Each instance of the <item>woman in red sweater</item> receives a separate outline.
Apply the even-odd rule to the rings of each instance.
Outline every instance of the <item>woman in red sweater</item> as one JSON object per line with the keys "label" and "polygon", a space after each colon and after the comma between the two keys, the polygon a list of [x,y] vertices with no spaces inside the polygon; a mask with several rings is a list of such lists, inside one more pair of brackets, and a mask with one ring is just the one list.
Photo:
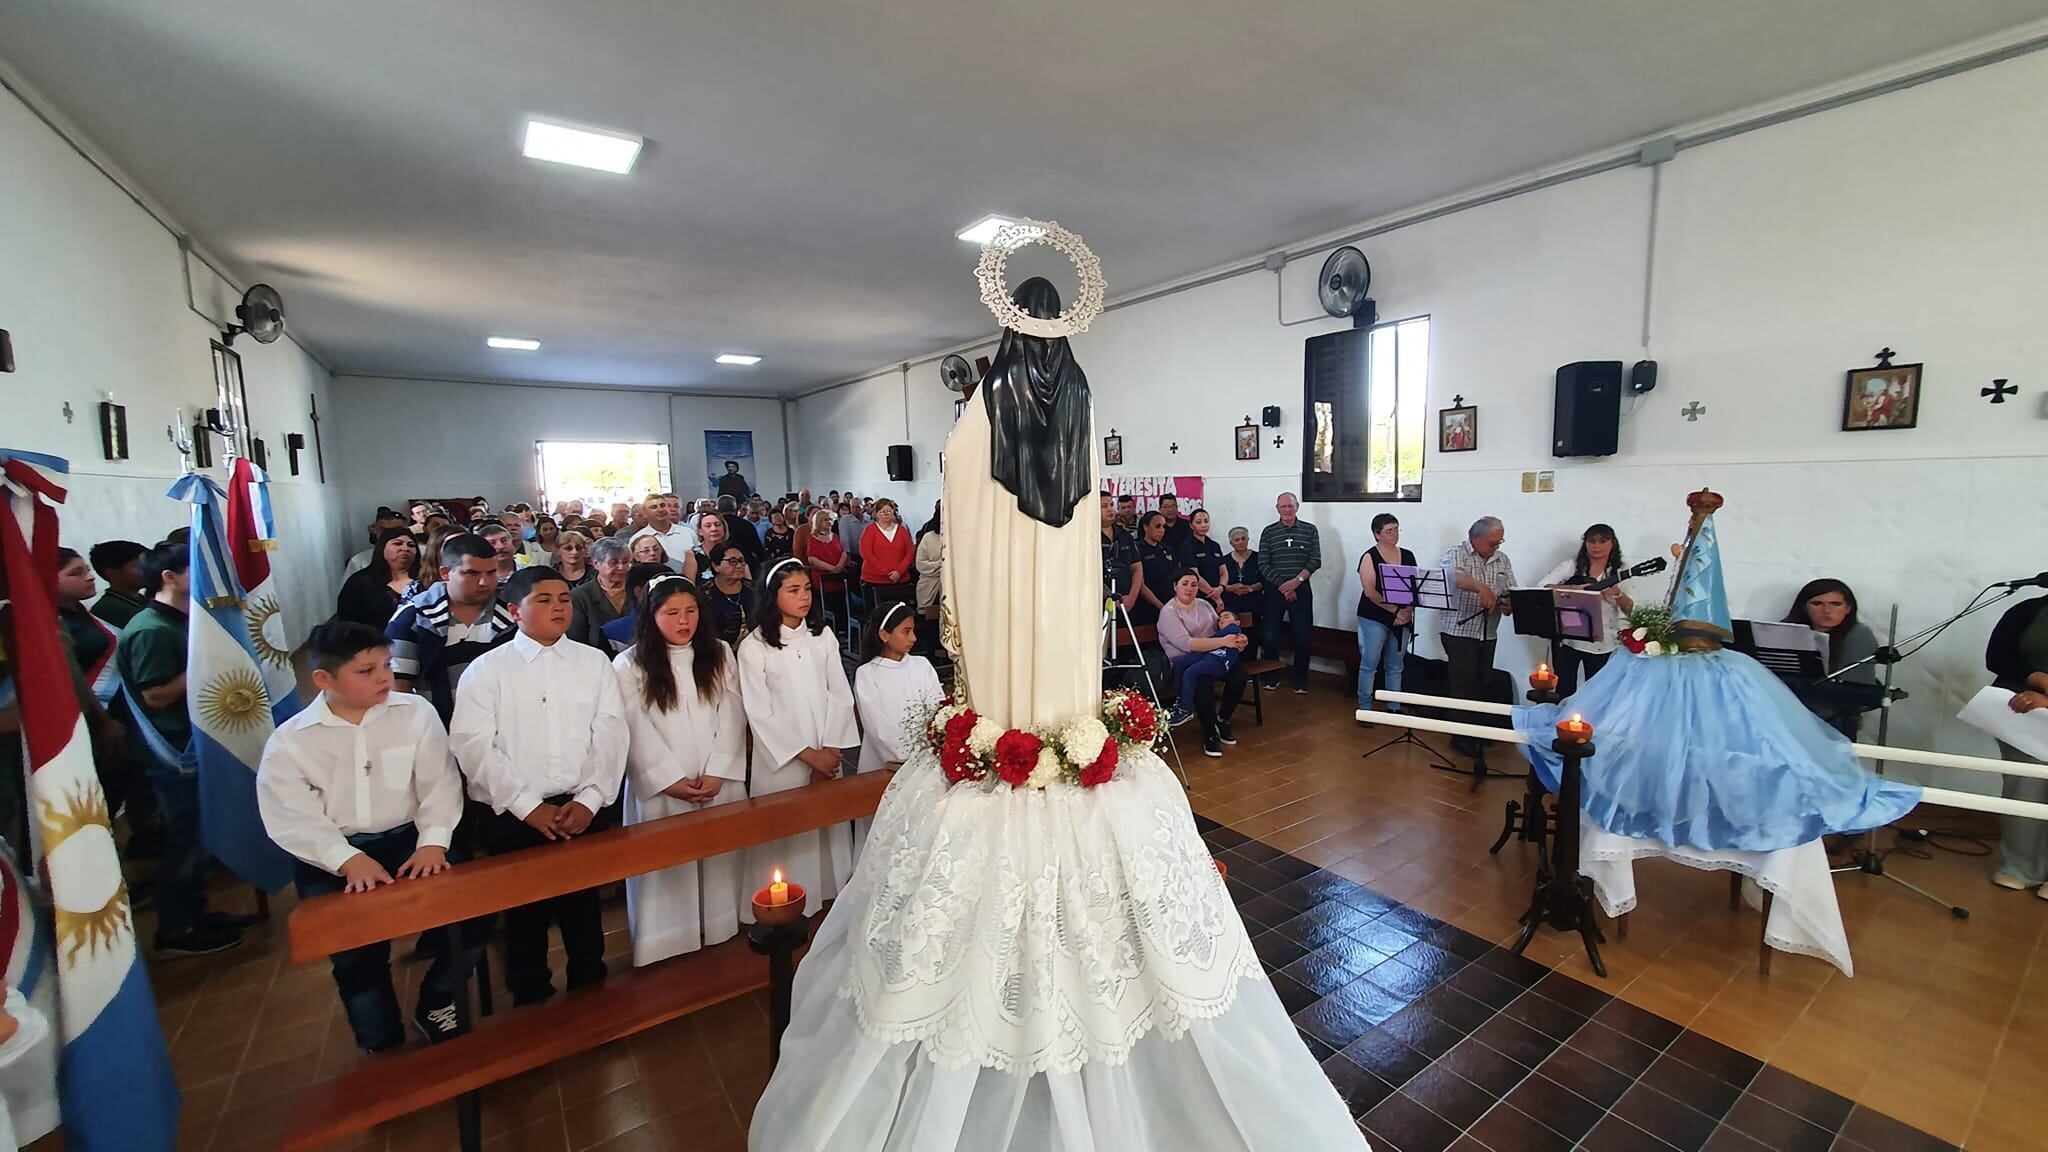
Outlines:
{"label": "woman in red sweater", "polygon": [[885,498],[877,501],[874,507],[874,521],[863,532],[860,545],[861,569],[869,612],[887,601],[898,601],[914,605],[916,572],[915,565],[915,542],[912,532],[899,521],[896,502]]}

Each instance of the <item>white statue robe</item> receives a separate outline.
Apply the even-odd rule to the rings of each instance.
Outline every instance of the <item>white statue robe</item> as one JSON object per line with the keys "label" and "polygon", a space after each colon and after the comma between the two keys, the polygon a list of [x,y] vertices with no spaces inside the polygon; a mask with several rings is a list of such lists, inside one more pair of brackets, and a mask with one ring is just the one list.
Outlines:
{"label": "white statue robe", "polygon": [[[781,630],[782,646],[770,647],[758,629],[740,641],[738,659],[745,712],[756,742],[751,795],[762,796],[804,786],[813,780],[811,768],[796,757],[806,748],[853,748],[860,743],[852,694],[835,636],[829,627],[816,635],[801,627]],[[747,849],[747,877],[752,883],[766,884],[772,870],[780,869],[787,880],[806,889],[806,914],[816,913],[824,901],[835,897],[853,873],[852,844],[848,826],[840,824]]]}
{"label": "white statue robe", "polygon": [[[631,737],[627,758],[626,823],[637,823],[746,799],[746,724],[736,663],[728,649],[727,670],[711,701],[701,699],[696,689],[691,648],[670,647],[671,665],[678,690],[677,706],[665,712],[648,709],[643,694],[644,675],[627,651],[614,660]],[[646,965],[732,938],[751,914],[742,853],[735,852],[628,878],[627,895],[635,965]],[[720,792],[702,805],[666,795],[664,790],[681,781],[709,776],[723,781]]]}

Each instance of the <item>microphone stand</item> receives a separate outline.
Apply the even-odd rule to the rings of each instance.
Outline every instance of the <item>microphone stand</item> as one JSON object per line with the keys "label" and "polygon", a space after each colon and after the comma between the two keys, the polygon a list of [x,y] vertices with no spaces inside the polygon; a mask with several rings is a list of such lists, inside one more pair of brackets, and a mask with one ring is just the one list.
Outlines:
{"label": "microphone stand", "polygon": [[[1950,617],[1901,641],[1897,638],[1898,606],[1891,606],[1888,630],[1888,643],[1871,656],[1829,674],[1825,679],[1834,680],[1853,669],[1875,662],[1885,666],[1879,710],[1878,745],[1886,745],[1888,738],[1889,715],[1894,697],[1893,680],[1897,664],[1908,656],[1916,653],[1957,621],[2011,598],[2019,589],[2010,585],[1991,585],[1979,591],[1964,608]],[[1966,907],[1950,903],[1888,871],[1885,862],[1888,852],[1879,852],[1875,828],[1866,831],[1864,842],[1852,852],[1849,865],[1830,869],[1832,873],[1854,872],[1886,879],[1924,899],[1947,908],[1953,918],[1966,920],[1970,914]],[[1882,777],[1886,761],[1875,762],[1875,771]],[[1986,593],[1998,589],[1998,595],[1985,599]],[[1911,651],[1900,650],[1911,645]]]}

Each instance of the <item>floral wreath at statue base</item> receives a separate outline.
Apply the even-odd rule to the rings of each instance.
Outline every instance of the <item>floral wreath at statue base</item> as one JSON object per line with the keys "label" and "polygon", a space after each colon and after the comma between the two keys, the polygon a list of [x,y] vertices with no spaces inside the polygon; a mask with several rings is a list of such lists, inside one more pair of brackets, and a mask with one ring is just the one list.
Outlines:
{"label": "floral wreath at statue base", "polygon": [[1043,789],[1060,782],[1091,788],[1112,779],[1121,760],[1136,750],[1152,748],[1163,732],[1155,706],[1133,691],[1118,689],[1104,693],[1099,715],[1083,715],[1053,727],[1005,730],[964,704],[947,700],[922,720],[921,728],[947,779],[954,784],[975,782],[1021,789]]}

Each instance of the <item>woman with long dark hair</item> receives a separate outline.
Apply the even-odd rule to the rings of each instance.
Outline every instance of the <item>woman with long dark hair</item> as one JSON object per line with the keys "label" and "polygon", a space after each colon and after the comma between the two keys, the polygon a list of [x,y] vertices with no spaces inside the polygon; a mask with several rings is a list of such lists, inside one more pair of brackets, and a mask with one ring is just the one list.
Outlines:
{"label": "woman with long dark hair", "polygon": [[[1620,627],[1635,603],[1623,581],[1601,590],[1601,613],[1599,637],[1593,641],[1575,640],[1552,641],[1551,662],[1559,680],[1558,692],[1569,697],[1577,689],[1582,665],[1588,680],[1605,666],[1618,644]],[[1626,565],[1613,527],[1597,522],[1584,531],[1575,556],[1549,571],[1539,583],[1546,588],[1582,587],[1596,583],[1622,570]]]}
{"label": "woman with long dark hair", "polygon": [[380,534],[369,565],[351,576],[341,587],[337,600],[336,618],[362,624],[382,630],[388,625],[400,606],[419,589],[420,557],[417,542],[407,528],[391,528]]}
{"label": "woman with long dark hair", "polygon": [[[649,582],[637,620],[633,646],[614,659],[631,737],[628,753],[625,821],[632,824],[746,799],[746,729],[736,659],[713,628],[700,589],[680,575],[668,574]],[[636,967],[725,941],[738,933],[744,892],[743,853],[732,852],[627,879],[627,898]]]}
{"label": "woman with long dark hair", "polygon": [[[792,557],[771,563],[760,582],[752,631],[739,644],[737,654],[745,710],[761,760],[753,775],[753,794],[758,797],[841,776],[844,749],[860,744],[853,698],[836,639],[818,611],[807,571]],[[807,891],[806,915],[834,897],[852,875],[852,844],[843,823],[749,849],[747,875],[766,875],[775,868]]]}
{"label": "woman with long dark hair", "polygon": [[[1859,622],[1857,601],[1853,590],[1839,579],[1823,578],[1810,581],[1797,592],[1782,621],[1805,625],[1829,637],[1827,670],[1831,675],[1853,665],[1857,666],[1836,678],[1843,681],[1876,684],[1876,663],[1867,661],[1878,649],[1872,629]],[[1851,740],[1857,739],[1862,713],[1842,710],[1807,699],[1808,708]]]}

